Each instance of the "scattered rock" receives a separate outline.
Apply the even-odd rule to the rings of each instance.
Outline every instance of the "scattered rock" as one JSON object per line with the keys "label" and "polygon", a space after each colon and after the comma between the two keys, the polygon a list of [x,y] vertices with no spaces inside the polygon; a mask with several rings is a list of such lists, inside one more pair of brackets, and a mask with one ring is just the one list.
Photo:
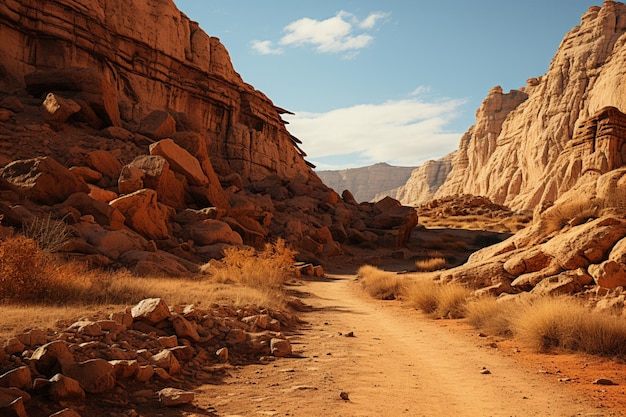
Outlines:
{"label": "scattered rock", "polygon": [[342,400],[347,401],[349,401],[350,400],[349,395],[349,393],[345,391],[340,391],[339,396]]}
{"label": "scattered rock", "polygon": [[593,381],[592,384],[601,385],[610,386],[619,385],[610,379],[604,378],[600,378]]}
{"label": "scattered rock", "polygon": [[164,388],[158,392],[158,397],[161,404],[166,407],[174,407],[186,404],[190,404],[194,401],[195,395],[193,392],[172,388]]}

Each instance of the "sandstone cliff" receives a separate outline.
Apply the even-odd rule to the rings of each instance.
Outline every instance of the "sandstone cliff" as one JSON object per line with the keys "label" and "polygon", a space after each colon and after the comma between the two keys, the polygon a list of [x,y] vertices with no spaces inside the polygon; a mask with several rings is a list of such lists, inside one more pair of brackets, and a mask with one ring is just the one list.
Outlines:
{"label": "sandstone cliff", "polygon": [[179,11],[171,0],[132,1],[8,0],[0,3],[0,214],[0,239],[8,225],[16,229],[34,219],[50,215],[52,220],[65,222],[75,237],[63,250],[97,265],[124,265],[139,273],[160,273],[178,275],[197,270],[197,265],[220,256],[225,245],[258,245],[281,236],[298,250],[304,260],[343,254],[342,245],[404,246],[417,222],[416,211],[392,201],[359,205],[325,186],[306,162],[298,140],[288,132],[280,115],[288,111],[275,106],[265,95],[244,82],[234,70],[225,47]]}
{"label": "sandstone cliff", "polygon": [[[580,23],[565,36],[546,74],[540,77],[529,79],[525,87],[504,94],[499,87],[493,88],[477,112],[476,124],[467,131],[461,140],[452,170],[446,182],[437,192],[436,197],[458,194],[484,195],[496,202],[517,209],[527,209],[551,203],[572,187],[585,172],[593,171],[603,173],[622,165],[623,138],[620,134],[623,124],[620,112],[626,110],[626,84],[623,79],[626,68],[626,5],[608,0],[600,7],[592,7],[583,16]],[[604,107],[613,107],[618,110],[604,111]],[[594,126],[606,126],[597,131]]]}
{"label": "sandstone cliff", "polygon": [[419,167],[413,170],[410,177],[404,185],[400,186],[392,196],[399,200],[403,204],[409,206],[418,206],[433,199],[436,193],[446,180],[452,168],[452,162],[455,158],[456,152],[454,152],[436,161],[431,160],[426,162]]}
{"label": "sandstone cliff", "polygon": [[317,174],[324,183],[336,191],[341,192],[344,190],[349,190],[357,201],[362,202],[377,201],[389,195],[395,198],[395,189],[405,183],[410,176],[415,167],[404,167],[392,166],[386,163],[378,163],[371,166],[341,170],[337,170],[317,171]]}

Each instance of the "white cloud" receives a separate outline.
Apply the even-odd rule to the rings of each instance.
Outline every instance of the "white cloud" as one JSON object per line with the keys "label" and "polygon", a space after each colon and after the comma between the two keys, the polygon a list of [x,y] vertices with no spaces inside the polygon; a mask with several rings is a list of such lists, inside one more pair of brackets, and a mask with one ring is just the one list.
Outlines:
{"label": "white cloud", "polygon": [[257,40],[252,40],[251,43],[252,48],[259,53],[265,55],[278,55],[284,52],[282,48],[278,48],[274,47],[272,42],[268,40],[263,41]]}
{"label": "white cloud", "polygon": [[[365,19],[360,20],[352,14],[344,11],[340,11],[334,16],[324,20],[317,20],[305,17],[292,22],[283,28],[284,35],[275,43],[283,47],[295,47],[312,46],[319,53],[341,53],[348,52],[348,58],[353,57],[357,51],[366,47],[374,40],[373,36],[364,31],[374,29],[378,21],[388,16],[390,13],[376,12],[370,13]],[[262,41],[257,40],[252,43],[253,48],[258,52],[264,54],[277,54],[283,51],[280,47],[275,47],[273,42],[268,40]]]}
{"label": "white cloud", "polygon": [[429,159],[435,159],[443,156],[457,148],[462,133],[445,131],[446,126],[456,115],[460,106],[464,104],[463,100],[453,99],[425,102],[413,97],[406,100],[390,101],[380,104],[366,104],[333,110],[325,113],[296,112],[294,116],[284,117],[289,123],[288,129],[291,133],[303,141],[302,148],[308,155],[306,159],[317,165],[317,169],[331,169],[361,166],[382,162],[403,166],[417,166]]}

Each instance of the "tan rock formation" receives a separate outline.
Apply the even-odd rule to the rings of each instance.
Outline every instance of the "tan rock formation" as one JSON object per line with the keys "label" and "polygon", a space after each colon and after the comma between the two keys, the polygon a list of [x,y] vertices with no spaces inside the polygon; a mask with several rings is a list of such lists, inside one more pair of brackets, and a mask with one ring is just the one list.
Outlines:
{"label": "tan rock formation", "polygon": [[401,203],[407,206],[418,206],[433,199],[436,193],[446,180],[452,168],[452,163],[456,153],[452,153],[436,161],[428,161],[412,171],[410,177],[405,184],[396,189],[395,196]]}
{"label": "tan rock formation", "polygon": [[517,209],[529,209],[555,200],[573,186],[580,177],[590,169],[603,173],[620,165],[622,151],[619,137],[624,128],[623,118],[616,109],[603,110],[606,106],[626,111],[626,84],[623,80],[626,66],[626,4],[606,0],[601,7],[592,7],[583,16],[580,23],[565,36],[546,74],[532,79],[521,90],[503,94],[499,87],[492,90],[477,112],[476,124],[463,136],[449,178],[437,193],[437,197],[456,194],[486,195],[495,202]]}
{"label": "tan rock formation", "polygon": [[386,163],[378,163],[371,166],[341,170],[335,170],[317,171],[317,174],[326,185],[338,192],[349,190],[358,202],[378,201],[386,196],[390,196],[396,199],[395,189],[400,186],[406,183],[415,167],[404,167],[392,166]]}

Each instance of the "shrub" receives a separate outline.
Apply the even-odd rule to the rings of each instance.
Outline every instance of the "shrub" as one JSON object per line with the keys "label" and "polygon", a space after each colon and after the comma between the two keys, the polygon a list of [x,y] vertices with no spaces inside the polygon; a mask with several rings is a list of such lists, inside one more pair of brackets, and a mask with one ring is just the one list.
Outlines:
{"label": "shrub", "polygon": [[421,310],[425,313],[438,318],[459,318],[465,316],[465,306],[470,295],[470,291],[466,288],[457,284],[443,284],[429,279],[419,278],[407,285],[406,292],[406,298],[412,306]]}
{"label": "shrub", "polygon": [[389,300],[397,298],[404,292],[404,278],[395,273],[380,270],[373,266],[367,265],[360,267],[356,274],[359,277],[361,284],[367,293],[371,296],[378,299]]}
{"label": "shrub", "polygon": [[621,317],[611,315],[603,312],[591,311],[576,300],[564,297],[537,298],[534,302],[521,306],[520,314],[512,321],[512,326],[515,336],[532,347],[543,352],[556,348],[602,355],[622,355],[626,353],[626,321]]}
{"label": "shrub", "polygon": [[447,265],[446,259],[442,257],[438,257],[434,258],[429,258],[416,261],[415,265],[418,271],[423,272],[429,272],[438,270],[445,269]]}
{"label": "shrub", "polygon": [[41,249],[51,252],[55,252],[62,248],[69,240],[71,236],[71,234],[63,220],[52,220],[50,213],[47,216],[43,217],[36,216],[24,223],[23,229],[24,235],[34,240],[38,244]]}
{"label": "shrub", "polygon": [[596,199],[580,198],[582,199],[574,199],[560,202],[556,205],[549,208],[539,217],[539,221],[542,225],[542,229],[548,234],[562,229],[569,224],[573,226],[579,225],[584,223],[588,220],[597,218],[604,207],[603,201]]}
{"label": "shrub", "polygon": [[28,301],[42,299],[49,290],[48,285],[50,274],[48,267],[48,258],[34,240],[21,235],[17,235],[0,242],[0,299],[19,301]]}
{"label": "shrub", "polygon": [[495,298],[490,296],[485,296],[470,301],[466,307],[466,318],[471,325],[493,335],[508,336],[512,336],[511,321],[516,304],[511,301],[499,301]]}
{"label": "shrub", "polygon": [[280,287],[285,282],[294,263],[296,252],[286,246],[284,240],[278,239],[274,244],[266,244],[263,251],[259,252],[250,247],[230,247],[224,250],[225,257],[220,261],[209,263],[203,266],[202,271],[210,275],[216,283],[236,283],[255,288],[268,288],[275,289]]}

